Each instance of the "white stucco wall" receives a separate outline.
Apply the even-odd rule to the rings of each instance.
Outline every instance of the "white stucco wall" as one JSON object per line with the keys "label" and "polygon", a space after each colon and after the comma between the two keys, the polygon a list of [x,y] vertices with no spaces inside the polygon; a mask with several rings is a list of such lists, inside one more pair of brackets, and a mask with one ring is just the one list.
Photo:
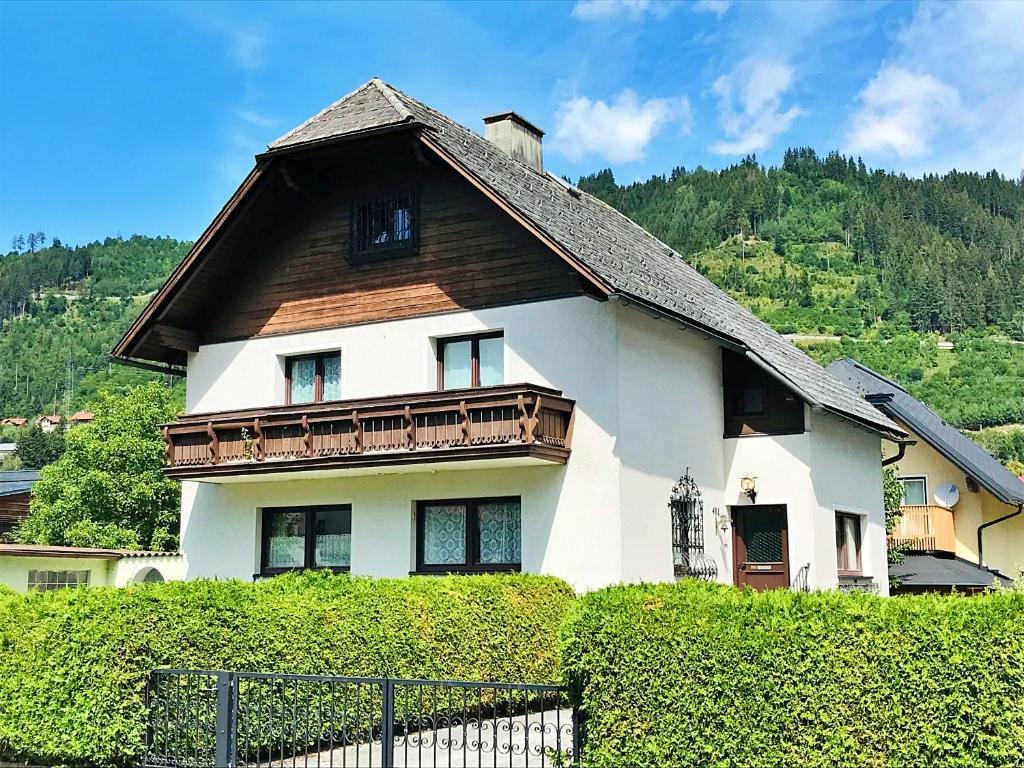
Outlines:
{"label": "white stucco wall", "polygon": [[171,581],[184,580],[185,574],[184,557],[178,553],[168,555],[146,555],[125,557],[112,563],[109,585],[120,587],[143,582],[149,572],[154,571],[158,572],[161,581]]}
{"label": "white stucco wall", "polygon": [[432,473],[420,466],[372,475],[223,484],[183,482],[182,550],[186,552],[186,575],[251,578],[256,569],[258,511],[261,507],[323,503],[353,504],[353,573],[404,576],[412,566],[411,513],[415,500],[502,494],[523,496],[523,568],[561,576],[583,590],[622,580],[618,466],[614,445],[618,419],[615,306],[581,297],[475,311],[400,320],[206,346],[190,356],[186,408],[191,412],[263,406],[283,403],[283,357],[300,352],[342,350],[342,397],[381,396],[436,388],[435,339],[442,336],[501,329],[505,338],[505,382],[551,385],[577,401],[571,459],[567,465],[474,470],[452,462],[448,471]]}
{"label": "white stucco wall", "polygon": [[315,473],[308,478],[255,476],[238,483],[183,483],[182,549],[186,554],[185,576],[252,577],[259,567],[259,509],[270,506],[350,503],[353,508],[352,572],[399,577],[412,569],[415,500],[513,494],[523,497],[523,569],[560,576],[582,591],[621,581],[663,581],[673,579],[668,501],[672,486],[689,465],[704,495],[706,553],[717,561],[721,581],[732,581],[731,529],[717,526],[732,505],[750,503],[738,488],[740,475],[757,475],[758,503],[788,506],[791,573],[811,561],[810,585],[821,588],[836,586],[835,511],[864,515],[864,572],[886,587],[878,436],[831,415],[807,412],[809,431],[801,435],[723,439],[721,348],[714,340],[629,307],[577,298],[393,321],[204,346],[190,356],[186,409],[197,412],[276,405],[284,401],[283,361],[287,355],[338,349],[342,357],[342,398],[383,396],[436,388],[435,338],[498,329],[505,333],[505,383],[532,383],[558,388],[577,402],[571,458],[567,465],[475,467],[454,462],[435,472],[426,466],[397,468],[373,474]]}

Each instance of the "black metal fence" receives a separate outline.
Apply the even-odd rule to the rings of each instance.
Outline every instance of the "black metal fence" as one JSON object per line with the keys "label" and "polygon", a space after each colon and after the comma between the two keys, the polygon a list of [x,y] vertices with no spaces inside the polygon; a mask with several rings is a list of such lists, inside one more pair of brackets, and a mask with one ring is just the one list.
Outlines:
{"label": "black metal fence", "polygon": [[578,718],[564,687],[549,685],[387,679],[188,670],[157,670],[152,674],[147,693],[149,718],[143,763],[144,768],[362,768],[437,768],[567,766],[580,761]]}

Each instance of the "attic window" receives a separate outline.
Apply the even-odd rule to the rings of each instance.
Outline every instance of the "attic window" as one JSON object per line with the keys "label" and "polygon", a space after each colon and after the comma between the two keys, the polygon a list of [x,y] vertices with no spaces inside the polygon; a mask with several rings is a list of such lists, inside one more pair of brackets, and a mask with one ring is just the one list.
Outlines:
{"label": "attic window", "polygon": [[419,216],[416,195],[411,192],[403,192],[356,204],[353,211],[352,254],[355,259],[387,258],[415,253],[418,247]]}

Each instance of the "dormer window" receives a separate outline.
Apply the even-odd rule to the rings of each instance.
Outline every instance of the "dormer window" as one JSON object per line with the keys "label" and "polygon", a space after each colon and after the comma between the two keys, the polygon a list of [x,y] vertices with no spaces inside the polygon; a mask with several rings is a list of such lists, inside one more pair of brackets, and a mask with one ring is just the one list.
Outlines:
{"label": "dormer window", "polygon": [[357,260],[394,257],[414,253],[418,247],[418,209],[416,196],[410,192],[402,192],[355,204],[352,220],[352,257]]}

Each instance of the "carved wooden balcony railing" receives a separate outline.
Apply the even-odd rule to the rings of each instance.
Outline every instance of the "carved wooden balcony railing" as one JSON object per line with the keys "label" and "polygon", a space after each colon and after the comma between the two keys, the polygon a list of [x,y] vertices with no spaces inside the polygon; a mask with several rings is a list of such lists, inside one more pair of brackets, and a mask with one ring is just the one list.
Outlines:
{"label": "carved wooden balcony railing", "polygon": [[183,479],[304,470],[513,457],[528,457],[564,464],[569,457],[574,402],[562,396],[560,391],[534,385],[524,384],[412,394],[399,396],[188,415],[162,428],[167,447],[167,475]]}
{"label": "carved wooden balcony railing", "polygon": [[918,551],[931,551],[956,552],[955,528],[952,510],[936,505],[903,505],[902,516],[889,538],[891,544],[905,547]]}

